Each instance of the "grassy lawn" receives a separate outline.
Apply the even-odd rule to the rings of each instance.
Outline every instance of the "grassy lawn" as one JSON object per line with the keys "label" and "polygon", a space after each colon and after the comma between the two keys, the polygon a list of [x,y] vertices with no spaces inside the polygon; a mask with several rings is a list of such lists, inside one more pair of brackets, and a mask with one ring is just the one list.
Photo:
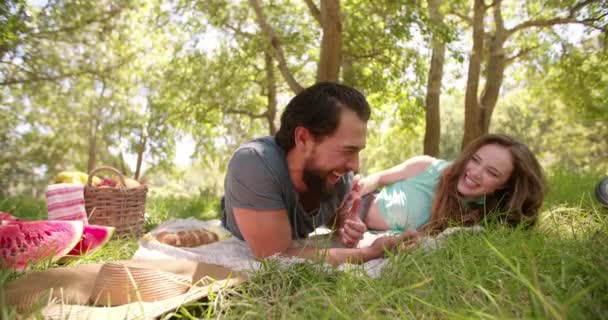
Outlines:
{"label": "grassy lawn", "polygon": [[[268,261],[251,281],[235,289],[227,290],[202,301],[186,305],[165,317],[184,318],[272,318],[367,319],[406,318],[421,319],[466,318],[503,319],[507,318],[562,319],[601,319],[608,315],[608,209],[601,207],[593,200],[593,188],[602,175],[576,175],[559,171],[550,178],[550,193],[546,200],[540,223],[533,231],[511,230],[498,226],[486,226],[486,232],[472,235],[455,235],[440,249],[428,252],[421,250],[399,253],[390,257],[390,261],[378,279],[358,275],[357,270],[338,272],[313,264],[303,264],[286,267]],[[168,218],[193,216],[205,219],[217,217],[217,198],[204,197],[195,199],[177,198],[156,198],[148,200],[149,228]],[[21,198],[0,200],[0,211],[8,211],[22,217],[45,218],[45,202]],[[135,239],[114,240],[105,248],[93,256],[76,262],[106,261],[129,258],[137,248]],[[3,274],[2,281],[18,277],[18,274]]]}

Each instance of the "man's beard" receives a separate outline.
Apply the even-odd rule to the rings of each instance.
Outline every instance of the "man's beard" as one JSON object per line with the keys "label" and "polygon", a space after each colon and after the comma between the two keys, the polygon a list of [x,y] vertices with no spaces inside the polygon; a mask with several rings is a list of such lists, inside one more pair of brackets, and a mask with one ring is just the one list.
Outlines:
{"label": "man's beard", "polygon": [[321,201],[325,201],[330,199],[333,195],[335,191],[335,186],[327,183],[327,179],[329,172],[313,168],[309,165],[304,167],[303,174],[303,180],[307,187],[309,193],[318,197]]}

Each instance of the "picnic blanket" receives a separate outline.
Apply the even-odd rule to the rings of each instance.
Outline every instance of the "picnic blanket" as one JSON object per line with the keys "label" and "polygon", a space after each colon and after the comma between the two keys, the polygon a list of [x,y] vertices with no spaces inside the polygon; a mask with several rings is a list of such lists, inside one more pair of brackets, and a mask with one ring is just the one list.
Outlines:
{"label": "picnic blanket", "polygon": [[[140,239],[138,248],[134,255],[133,259],[160,259],[175,258],[220,265],[233,270],[247,272],[256,271],[262,267],[262,263],[256,259],[245,242],[233,236],[221,226],[220,220],[201,221],[194,218],[174,219],[166,221]],[[221,240],[213,243],[193,248],[169,246],[156,241],[155,235],[161,232],[177,232],[183,230],[198,229],[202,228],[216,232]],[[327,228],[319,228],[306,239],[297,240],[294,244],[301,246],[311,246],[319,248],[342,247],[338,240],[332,237]],[[424,250],[433,250],[440,247],[449,235],[461,231],[477,232],[482,230],[482,227],[477,226],[468,228],[448,228],[436,237],[423,237],[420,241],[420,248]],[[378,277],[388,260],[383,258],[369,261],[359,266],[347,263],[341,265],[335,268],[339,271],[350,270],[357,270],[373,278]],[[377,238],[388,234],[388,232],[378,233],[366,232],[358,247],[370,245]],[[270,258],[286,264],[310,262],[306,259],[295,257],[284,257],[277,255]]]}

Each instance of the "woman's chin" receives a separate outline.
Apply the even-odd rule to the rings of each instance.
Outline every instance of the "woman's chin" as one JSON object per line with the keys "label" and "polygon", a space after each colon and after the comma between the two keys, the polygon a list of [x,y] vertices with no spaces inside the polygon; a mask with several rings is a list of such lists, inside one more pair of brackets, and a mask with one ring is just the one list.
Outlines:
{"label": "woman's chin", "polygon": [[475,199],[481,196],[481,194],[480,194],[474,190],[471,190],[465,187],[459,185],[457,188],[457,190],[460,196],[465,199]]}

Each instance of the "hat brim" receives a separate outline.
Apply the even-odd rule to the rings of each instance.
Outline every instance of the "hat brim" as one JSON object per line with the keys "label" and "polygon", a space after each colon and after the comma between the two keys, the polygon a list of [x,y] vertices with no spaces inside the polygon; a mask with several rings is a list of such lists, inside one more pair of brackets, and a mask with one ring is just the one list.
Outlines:
{"label": "hat brim", "polygon": [[8,284],[4,291],[6,295],[7,304],[16,306],[18,310],[24,310],[28,307],[35,306],[42,306],[41,313],[45,319],[129,319],[154,318],[168,312],[176,310],[182,305],[205,297],[212,293],[235,286],[247,280],[247,275],[220,266],[183,260],[128,260],[124,261],[115,261],[111,263],[121,263],[127,266],[135,265],[139,268],[146,268],[173,273],[191,278],[193,285],[187,291],[159,301],[137,301],[117,306],[94,306],[89,304],[96,280],[100,275],[103,264],[91,264],[78,266],[57,268],[31,273]]}

